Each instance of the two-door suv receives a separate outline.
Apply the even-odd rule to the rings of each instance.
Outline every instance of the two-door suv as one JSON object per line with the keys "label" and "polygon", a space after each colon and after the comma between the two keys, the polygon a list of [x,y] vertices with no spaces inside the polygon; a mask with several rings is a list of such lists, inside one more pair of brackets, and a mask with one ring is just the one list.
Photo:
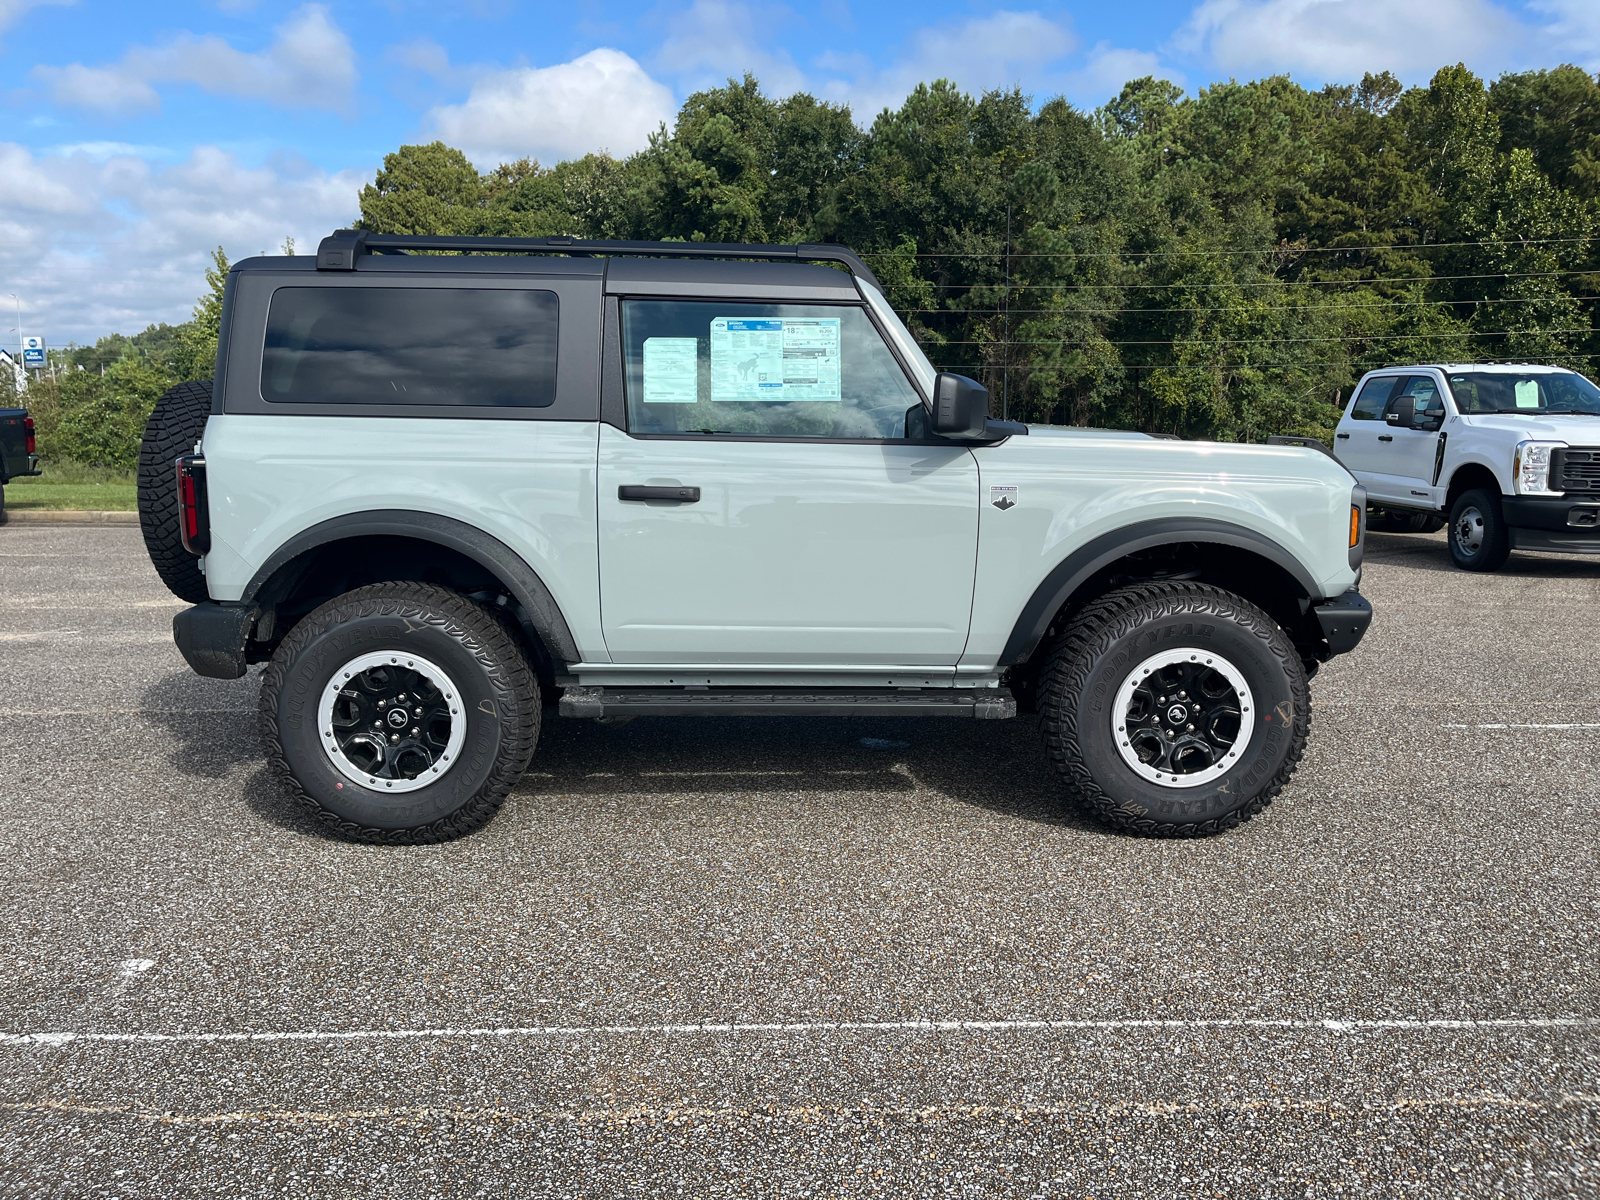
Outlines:
{"label": "two-door suv", "polygon": [[984,387],[931,366],[860,259],[844,248],[414,237],[339,230],[311,257],[259,257],[236,264],[227,277],[215,382],[180,385],[160,401],[147,428],[141,463],[141,518],[153,564],[189,608],[174,619],[176,644],[198,674],[229,679],[264,661],[259,723],[266,751],[310,813],[351,837],[386,842],[435,842],[482,826],[530,763],[547,703],[564,717],[669,714],[949,715],[994,720],[1034,711],[1068,796],[1113,826],[1171,837],[1219,832],[1259,812],[1285,784],[1302,754],[1309,724],[1308,679],[1320,662],[1357,644],[1372,612],[1358,592],[1365,494],[1329,455],[1297,446],[1197,444],[1124,432],[1044,429],[990,420]]}

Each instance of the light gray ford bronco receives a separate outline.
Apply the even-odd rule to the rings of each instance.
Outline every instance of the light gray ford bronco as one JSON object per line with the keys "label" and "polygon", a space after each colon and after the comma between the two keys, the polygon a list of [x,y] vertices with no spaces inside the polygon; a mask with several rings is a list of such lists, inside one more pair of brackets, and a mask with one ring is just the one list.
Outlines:
{"label": "light gray ford bronco", "polygon": [[931,366],[860,259],[844,248],[393,236],[339,230],[311,257],[258,257],[234,265],[227,279],[215,381],[173,388],[146,429],[140,472],[141,520],[153,564],[189,608],[174,619],[176,645],[198,674],[232,679],[263,662],[260,726],[266,752],[311,814],[349,837],[380,842],[434,842],[476,829],[492,816],[531,759],[544,715],[940,715],[992,719],[1034,712],[1067,797],[1106,822],[1139,833],[1185,837],[1221,831],[1259,812],[1285,784],[1304,751],[1311,673],[1361,640],[1372,611],[1358,592],[1366,495],[1336,460],[1303,446],[1198,444],[1117,431],[1048,429],[992,420],[984,387]]}

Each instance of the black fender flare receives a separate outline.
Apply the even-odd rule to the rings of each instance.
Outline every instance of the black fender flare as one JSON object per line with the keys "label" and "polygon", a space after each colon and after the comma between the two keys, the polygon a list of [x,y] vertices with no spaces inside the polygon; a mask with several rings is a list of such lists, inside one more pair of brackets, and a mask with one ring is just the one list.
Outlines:
{"label": "black fender flare", "polygon": [[1252,551],[1283,569],[1312,601],[1323,598],[1314,579],[1294,555],[1267,536],[1244,527],[1213,519],[1180,517],[1145,520],[1096,537],[1075,550],[1050,571],[1025,604],[998,660],[1001,666],[1017,665],[1030,659],[1060,609],[1083,583],[1109,564],[1129,554],[1162,545],[1190,542],[1219,544]]}
{"label": "black fender flare", "polygon": [[551,591],[525,560],[502,541],[467,523],[437,514],[403,510],[377,510],[337,516],[309,527],[287,540],[265,561],[246,586],[238,603],[248,605],[258,602],[263,588],[281,568],[307,551],[332,542],[364,536],[388,536],[412,538],[436,543],[471,559],[501,581],[518,601],[552,657],[560,663],[575,663],[582,659],[569,627]]}

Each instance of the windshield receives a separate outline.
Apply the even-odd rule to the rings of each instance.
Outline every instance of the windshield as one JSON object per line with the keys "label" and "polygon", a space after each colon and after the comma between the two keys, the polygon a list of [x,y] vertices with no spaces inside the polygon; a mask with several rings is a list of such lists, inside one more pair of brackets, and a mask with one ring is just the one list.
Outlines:
{"label": "windshield", "polygon": [[865,297],[909,367],[916,381],[920,385],[925,396],[932,396],[936,372],[934,367],[901,322],[884,296],[868,282],[857,277],[856,281]]}
{"label": "windshield", "polygon": [[1577,413],[1600,415],[1600,388],[1583,376],[1570,372],[1503,372],[1466,371],[1450,374],[1449,379],[1458,409],[1463,415],[1484,414],[1543,415]]}

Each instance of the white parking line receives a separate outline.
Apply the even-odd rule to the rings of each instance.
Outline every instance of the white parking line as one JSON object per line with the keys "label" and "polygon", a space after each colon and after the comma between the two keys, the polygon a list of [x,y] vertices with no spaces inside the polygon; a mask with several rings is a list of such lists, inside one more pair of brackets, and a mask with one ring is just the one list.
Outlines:
{"label": "white parking line", "polygon": [[1485,723],[1476,725],[1468,724],[1444,724],[1443,728],[1458,729],[1497,730],[1591,730],[1600,729],[1600,723],[1561,723],[1539,724],[1515,723]]}
{"label": "white parking line", "polygon": [[20,709],[0,709],[0,716],[35,717],[44,717],[100,715],[191,715],[221,713],[238,714],[258,712],[257,708],[186,708],[164,709],[142,708],[94,708],[73,710],[53,709],[42,710]]}
{"label": "white parking line", "polygon": [[630,1024],[583,1026],[460,1027],[401,1030],[281,1031],[191,1033],[87,1032],[0,1033],[0,1045],[59,1046],[74,1042],[129,1044],[179,1044],[505,1038],[573,1038],[641,1035],[800,1034],[845,1032],[994,1033],[1053,1031],[1142,1031],[1275,1030],[1343,1033],[1373,1031],[1468,1031],[1600,1029],[1600,1017],[1569,1016],[1465,1019],[1281,1019],[1259,1018],[1058,1020],[919,1020],[861,1022]]}

